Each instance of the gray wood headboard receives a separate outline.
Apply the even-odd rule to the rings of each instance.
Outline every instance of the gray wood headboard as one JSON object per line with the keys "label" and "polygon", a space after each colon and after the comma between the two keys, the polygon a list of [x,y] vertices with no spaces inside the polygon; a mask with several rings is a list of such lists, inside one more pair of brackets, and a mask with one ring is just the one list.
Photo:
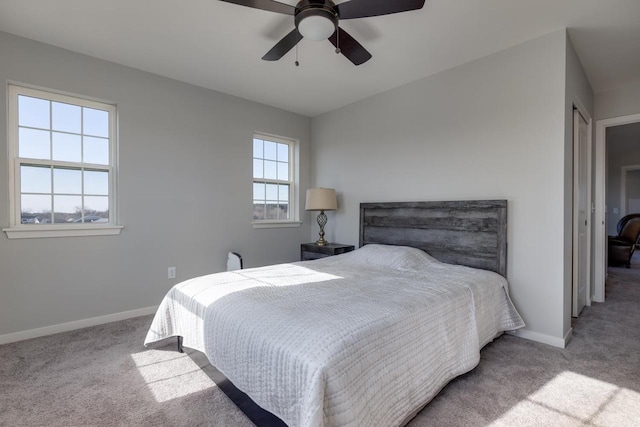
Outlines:
{"label": "gray wood headboard", "polygon": [[360,247],[372,243],[409,246],[421,249],[443,262],[464,265],[496,272],[506,277],[507,238],[507,200],[479,200],[477,201],[449,201],[360,203]]}

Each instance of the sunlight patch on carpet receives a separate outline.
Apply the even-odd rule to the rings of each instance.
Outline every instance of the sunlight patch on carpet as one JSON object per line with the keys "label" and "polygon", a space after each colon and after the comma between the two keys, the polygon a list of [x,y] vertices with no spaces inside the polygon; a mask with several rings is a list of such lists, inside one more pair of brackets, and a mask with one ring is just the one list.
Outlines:
{"label": "sunlight patch on carpet", "polygon": [[491,427],[502,427],[518,425],[591,426],[595,427],[633,425],[640,420],[640,393],[606,382],[568,371],[563,371],[541,388],[520,402],[501,417],[492,423]]}
{"label": "sunlight patch on carpet", "polygon": [[182,353],[152,350],[130,355],[135,363],[140,374],[157,402],[164,402],[216,387],[216,385],[186,353]]}

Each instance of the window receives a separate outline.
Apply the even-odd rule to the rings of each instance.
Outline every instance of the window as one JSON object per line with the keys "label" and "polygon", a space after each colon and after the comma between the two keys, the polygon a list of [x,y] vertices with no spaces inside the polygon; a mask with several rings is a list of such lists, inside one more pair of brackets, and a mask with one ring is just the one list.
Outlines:
{"label": "window", "polygon": [[294,163],[295,141],[283,138],[261,135],[254,135],[253,142],[253,218],[254,224],[268,224],[272,225],[285,224],[295,224],[297,219],[295,213],[295,195]]}
{"label": "window", "polygon": [[116,227],[115,208],[115,130],[116,108],[112,105],[88,100],[9,84],[9,163],[11,190],[11,219],[10,228],[5,230],[10,238],[21,237],[40,237],[72,235],[117,234],[120,227]]}

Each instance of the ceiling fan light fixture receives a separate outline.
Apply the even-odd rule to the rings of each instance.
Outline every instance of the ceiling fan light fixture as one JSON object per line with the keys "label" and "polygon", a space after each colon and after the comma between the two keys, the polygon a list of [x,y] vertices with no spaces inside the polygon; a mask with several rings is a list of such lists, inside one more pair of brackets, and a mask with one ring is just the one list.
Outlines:
{"label": "ceiling fan light fixture", "polygon": [[335,27],[334,23],[324,16],[318,15],[305,17],[298,25],[298,30],[303,36],[306,39],[317,41],[326,40],[335,32]]}
{"label": "ceiling fan light fixture", "polygon": [[332,9],[325,7],[312,4],[298,10],[295,16],[295,24],[300,34],[306,39],[317,41],[326,40],[336,31],[338,23],[338,18],[336,14]]}

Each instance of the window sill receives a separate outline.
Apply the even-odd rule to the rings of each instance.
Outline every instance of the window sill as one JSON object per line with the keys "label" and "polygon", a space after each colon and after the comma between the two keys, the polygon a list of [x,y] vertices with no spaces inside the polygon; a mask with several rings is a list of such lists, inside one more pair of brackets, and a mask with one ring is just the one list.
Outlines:
{"label": "window sill", "polygon": [[300,221],[253,221],[252,225],[254,229],[275,228],[295,228],[299,227],[303,223]]}
{"label": "window sill", "polygon": [[19,226],[3,229],[9,239],[47,238],[58,237],[73,237],[90,236],[119,235],[124,226],[104,225],[93,225],[75,226],[71,227],[63,225],[40,225],[38,226]]}

